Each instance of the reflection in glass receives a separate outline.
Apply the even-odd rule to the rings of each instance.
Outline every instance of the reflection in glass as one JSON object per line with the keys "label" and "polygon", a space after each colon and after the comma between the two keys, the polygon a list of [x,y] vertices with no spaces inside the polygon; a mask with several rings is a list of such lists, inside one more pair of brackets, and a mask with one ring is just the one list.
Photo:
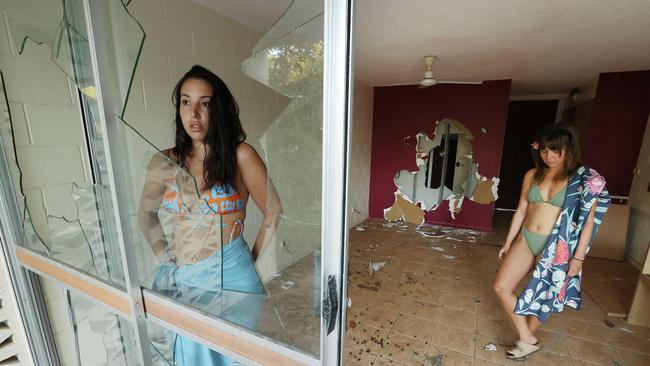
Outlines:
{"label": "reflection in glass", "polygon": [[[254,48],[252,57],[243,62],[242,67],[246,74],[290,99],[288,105],[267,130],[262,134],[261,144],[270,177],[282,203],[282,214],[272,247],[267,249],[274,258],[276,273],[266,285],[282,322],[281,328],[275,328],[275,324],[262,320],[258,331],[302,351],[317,355],[320,348],[321,212],[322,148],[323,52],[323,1],[295,1],[273,28],[263,36]],[[271,304],[266,302],[263,314],[270,314]]]}
{"label": "reflection in glass", "polygon": [[57,349],[61,364],[72,365],[81,365],[132,366],[139,365],[139,350],[136,344],[134,331],[129,321],[112,312],[105,306],[94,302],[72,291],[65,289],[55,282],[44,278],[40,278],[41,285],[46,296],[46,307],[55,338]]}
{"label": "reflection in glass", "polygon": [[[14,44],[19,45],[19,54],[23,53],[30,42],[48,45],[51,51],[50,59],[72,80],[83,94],[95,99],[96,89],[92,74],[92,69],[84,11],[83,0],[7,0],[4,4],[7,10],[7,22],[14,39]],[[145,34],[142,28],[126,8],[128,1],[104,1],[97,4],[104,7],[102,19],[96,19],[102,22],[102,32],[106,37],[94,41],[104,42],[107,49],[113,50],[107,62],[111,68],[111,74],[117,78],[108,84],[113,92],[113,98],[116,102],[115,111],[119,116],[124,116],[132,81],[145,39]]]}
{"label": "reflection in glass", "polygon": [[[48,44],[52,49],[52,59],[77,85],[83,104],[92,153],[87,152],[84,138],[84,123],[75,107],[41,105],[18,111],[26,115],[14,122],[10,115],[3,120],[4,155],[8,157],[14,190],[21,212],[21,221],[26,241],[20,244],[95,276],[120,288],[124,288],[124,275],[116,235],[112,203],[105,177],[106,169],[103,148],[95,140],[100,139],[94,90],[88,87],[94,85],[81,0],[70,0],[62,2],[47,2],[31,7],[35,2],[7,1],[8,26],[24,47],[30,46],[27,38]],[[54,16],[60,18],[55,32],[48,28]],[[23,135],[28,130],[29,140],[24,136],[19,144],[16,134],[17,130]],[[68,89],[68,83],[46,86]],[[39,23],[43,18],[49,21]]]}

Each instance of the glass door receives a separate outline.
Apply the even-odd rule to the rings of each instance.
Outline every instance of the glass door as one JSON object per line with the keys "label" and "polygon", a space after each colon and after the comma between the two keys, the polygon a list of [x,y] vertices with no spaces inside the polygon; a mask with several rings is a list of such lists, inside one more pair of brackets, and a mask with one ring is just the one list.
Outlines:
{"label": "glass door", "polygon": [[[31,343],[34,354],[47,354],[48,364],[77,365],[182,365],[229,360],[244,364],[295,365],[341,364],[346,228],[345,205],[350,83],[350,2],[308,0],[231,6],[226,2],[207,8],[189,0],[159,2],[66,0],[62,1],[3,0],[0,7],[5,14],[8,43],[0,52],[4,99],[0,169],[3,190],[0,217],[15,262],[22,268],[14,279],[39,299],[31,305]],[[181,112],[187,96],[182,82],[174,95],[175,84],[192,68],[189,80],[213,81],[205,69],[224,83],[210,84],[214,95],[202,108],[219,117],[208,125],[204,145],[222,154],[236,153],[236,173],[230,184],[205,185],[206,176],[197,176],[183,147],[188,133]],[[246,134],[233,135],[221,126],[231,104]],[[215,152],[213,165],[223,161]]]}

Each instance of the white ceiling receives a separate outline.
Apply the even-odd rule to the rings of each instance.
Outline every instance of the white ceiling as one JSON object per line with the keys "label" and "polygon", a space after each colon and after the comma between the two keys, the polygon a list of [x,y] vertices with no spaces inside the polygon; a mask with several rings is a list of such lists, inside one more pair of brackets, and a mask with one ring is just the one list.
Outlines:
{"label": "white ceiling", "polygon": [[[355,73],[356,77],[373,86],[378,86],[419,81],[424,69],[423,56],[429,54],[438,56],[433,68],[435,76],[440,79],[465,80],[513,79],[512,95],[530,95],[567,93],[570,88],[578,86],[602,72],[650,69],[650,1],[646,0],[442,0],[356,0]],[[289,4],[291,0],[194,0],[262,32],[268,29]]]}

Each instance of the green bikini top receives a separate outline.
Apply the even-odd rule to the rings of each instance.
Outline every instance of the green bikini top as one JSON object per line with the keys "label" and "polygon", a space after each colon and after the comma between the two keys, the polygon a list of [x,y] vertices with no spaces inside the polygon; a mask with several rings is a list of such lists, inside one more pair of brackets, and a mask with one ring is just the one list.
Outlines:
{"label": "green bikini top", "polygon": [[563,189],[558,192],[552,197],[547,201],[544,200],[541,194],[538,184],[533,184],[530,189],[528,193],[528,197],[527,198],[529,203],[547,203],[559,208],[562,208],[564,203],[566,193],[567,185],[565,185]]}

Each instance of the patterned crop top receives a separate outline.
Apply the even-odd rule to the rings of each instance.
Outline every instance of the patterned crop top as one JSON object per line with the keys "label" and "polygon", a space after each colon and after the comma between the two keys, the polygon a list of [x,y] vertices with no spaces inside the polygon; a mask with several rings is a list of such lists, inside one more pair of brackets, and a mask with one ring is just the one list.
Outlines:
{"label": "patterned crop top", "polygon": [[176,181],[173,180],[168,183],[163,196],[161,207],[166,209],[171,212],[178,214],[189,214],[191,213],[204,215],[211,213],[220,215],[224,215],[238,212],[243,210],[244,206],[240,194],[230,185],[216,185],[202,195],[199,208],[199,212],[191,212],[183,200],[180,187]]}

